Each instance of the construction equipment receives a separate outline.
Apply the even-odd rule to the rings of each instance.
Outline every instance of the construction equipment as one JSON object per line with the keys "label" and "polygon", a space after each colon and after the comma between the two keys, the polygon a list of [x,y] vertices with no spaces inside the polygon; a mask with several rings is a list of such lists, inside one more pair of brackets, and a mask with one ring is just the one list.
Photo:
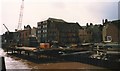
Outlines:
{"label": "construction equipment", "polygon": [[24,4],[24,0],[22,0],[22,4],[21,4],[19,17],[18,24],[17,31],[20,30],[21,30],[22,22],[23,14]]}
{"label": "construction equipment", "polygon": [[7,32],[10,32],[8,28],[7,28],[5,24],[3,24],[4,26],[7,30]]}

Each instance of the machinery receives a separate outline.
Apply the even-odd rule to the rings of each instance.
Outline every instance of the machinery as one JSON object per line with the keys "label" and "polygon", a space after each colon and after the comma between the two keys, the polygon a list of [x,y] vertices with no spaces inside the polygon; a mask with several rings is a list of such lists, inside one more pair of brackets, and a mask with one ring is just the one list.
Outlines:
{"label": "machinery", "polygon": [[19,17],[18,23],[18,27],[17,27],[16,31],[21,30],[22,23],[23,15],[24,4],[24,0],[22,0],[22,4],[21,4]]}
{"label": "machinery", "polygon": [[8,28],[7,28],[5,24],[3,24],[5,28],[6,28],[8,33],[10,32]]}

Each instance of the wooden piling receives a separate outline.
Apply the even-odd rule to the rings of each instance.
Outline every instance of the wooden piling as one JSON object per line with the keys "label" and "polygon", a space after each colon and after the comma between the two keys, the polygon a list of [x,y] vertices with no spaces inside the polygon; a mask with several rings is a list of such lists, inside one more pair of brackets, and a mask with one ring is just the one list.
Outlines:
{"label": "wooden piling", "polygon": [[4,57],[0,57],[0,70],[2,71],[6,71],[5,61]]}

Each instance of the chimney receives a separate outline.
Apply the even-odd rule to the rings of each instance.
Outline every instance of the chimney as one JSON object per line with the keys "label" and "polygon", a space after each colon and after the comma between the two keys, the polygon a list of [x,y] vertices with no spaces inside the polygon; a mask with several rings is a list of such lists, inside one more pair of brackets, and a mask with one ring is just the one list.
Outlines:
{"label": "chimney", "polygon": [[104,26],[104,20],[103,18],[102,23]]}

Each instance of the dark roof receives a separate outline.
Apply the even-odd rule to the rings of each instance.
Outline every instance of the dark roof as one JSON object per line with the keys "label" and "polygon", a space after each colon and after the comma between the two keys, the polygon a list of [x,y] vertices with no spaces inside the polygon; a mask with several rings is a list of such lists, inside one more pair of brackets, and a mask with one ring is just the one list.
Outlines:
{"label": "dark roof", "polygon": [[66,22],[64,20],[60,19],[53,18],[49,18],[47,19],[52,21],[59,22]]}
{"label": "dark roof", "polygon": [[61,19],[51,18],[49,18],[48,21],[52,21],[51,24],[54,24],[59,31],[63,31],[63,32],[71,30],[77,30],[83,28],[77,23],[70,23],[65,21]]}
{"label": "dark roof", "polygon": [[119,30],[120,28],[120,20],[115,20],[111,22],[113,24],[118,27]]}
{"label": "dark roof", "polygon": [[59,30],[63,32],[71,30],[77,30],[83,28],[77,23],[55,23],[55,25],[57,28]]}
{"label": "dark roof", "polygon": [[81,26],[82,28],[80,29],[86,29],[88,27],[86,26]]}

